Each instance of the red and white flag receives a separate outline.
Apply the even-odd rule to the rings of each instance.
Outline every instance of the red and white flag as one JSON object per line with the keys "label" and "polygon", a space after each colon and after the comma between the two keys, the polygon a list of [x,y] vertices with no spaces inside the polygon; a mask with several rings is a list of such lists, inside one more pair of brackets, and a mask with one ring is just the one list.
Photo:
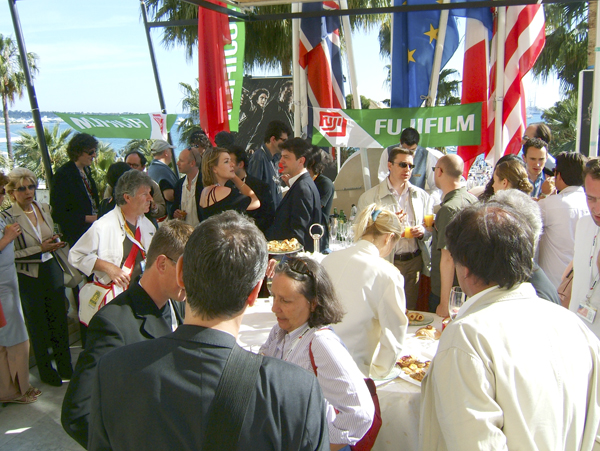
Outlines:
{"label": "red and white flag", "polygon": [[488,100],[488,149],[486,153],[486,161],[494,165],[497,157],[509,153],[517,154],[521,147],[521,140],[526,127],[526,102],[522,79],[533,66],[545,43],[545,23],[542,5],[530,5],[528,6],[511,6],[506,8],[506,31],[504,63],[504,92],[500,94],[503,99],[501,148],[496,152],[497,145],[494,141],[495,118],[493,105],[496,94],[496,48],[497,31],[495,28],[491,46],[490,93]]}

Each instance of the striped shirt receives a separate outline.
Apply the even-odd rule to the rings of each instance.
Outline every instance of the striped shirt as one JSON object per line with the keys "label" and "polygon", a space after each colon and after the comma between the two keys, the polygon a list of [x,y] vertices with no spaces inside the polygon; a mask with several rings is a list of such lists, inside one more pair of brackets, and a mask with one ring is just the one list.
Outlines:
{"label": "striped shirt", "polygon": [[267,340],[260,350],[261,354],[282,359],[296,364],[314,374],[309,354],[309,346],[312,342],[311,348],[317,369],[317,378],[326,401],[330,443],[354,445],[364,436],[371,426],[374,414],[374,406],[363,376],[342,342],[330,328],[310,328],[306,323],[289,334],[277,325],[273,327]]}

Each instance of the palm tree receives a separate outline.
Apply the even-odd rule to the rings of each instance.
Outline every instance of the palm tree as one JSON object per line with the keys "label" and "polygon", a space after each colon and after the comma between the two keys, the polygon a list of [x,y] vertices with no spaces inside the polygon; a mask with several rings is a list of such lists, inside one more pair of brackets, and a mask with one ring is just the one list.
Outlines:
{"label": "palm tree", "polygon": [[577,126],[577,96],[568,96],[567,98],[558,102],[552,107],[543,112],[542,118],[552,131],[552,153],[557,154],[563,151],[572,152],[576,150]]}
{"label": "palm tree", "polygon": [[122,157],[131,151],[135,150],[141,152],[147,159],[149,162],[152,158],[151,147],[155,140],[149,139],[134,139],[129,141],[122,150],[120,157]]}
{"label": "palm tree", "polygon": [[439,77],[437,94],[436,99],[436,105],[458,105],[462,102],[459,96],[459,86],[461,82],[460,78],[460,74],[457,70],[448,68],[441,70]]}
{"label": "palm tree", "polygon": [[[2,99],[2,106],[4,118],[7,142],[7,149],[10,165],[12,166],[14,158],[12,145],[10,135],[10,127],[8,113],[8,106],[14,104],[15,97],[22,98],[24,89],[26,85],[26,79],[22,67],[16,42],[9,37],[4,37],[0,33],[0,95]],[[32,77],[37,71],[37,67],[36,63],[38,58],[34,53],[28,53],[27,56],[28,63]]]}
{"label": "palm tree", "polygon": [[[290,75],[292,66],[291,25],[291,19],[281,20],[246,22],[245,57],[244,61],[245,69],[249,71],[257,67],[275,69],[281,67],[282,75]],[[150,13],[155,21],[198,20],[198,7],[178,0],[147,0],[146,4]],[[190,59],[197,44],[197,26],[187,26],[183,27],[166,27],[163,36],[163,44],[168,48],[176,44],[185,46]],[[382,19],[382,15],[368,15],[366,16],[350,16],[351,25],[353,29],[361,28],[367,29],[379,23]],[[288,13],[292,10],[290,5],[254,6],[251,11],[255,15]],[[390,6],[390,0],[348,0],[348,8],[370,8]]]}
{"label": "palm tree", "polygon": [[[41,153],[36,135],[31,135],[25,132],[20,132],[20,137],[15,144],[15,164],[20,167],[24,167],[34,172],[39,179],[45,179],[45,171],[41,163],[42,159]],[[66,152],[68,140],[73,130],[69,128],[59,133],[59,124],[56,124],[51,131],[45,126],[44,132],[53,171],[69,161]]]}
{"label": "palm tree", "polygon": [[177,129],[180,134],[180,144],[187,145],[190,137],[195,131],[199,131],[201,130],[199,118],[199,95],[198,80],[196,80],[196,88],[194,88],[190,85],[180,81],[180,86],[184,94],[182,101],[182,107],[183,111],[188,113],[187,117],[179,123]]}
{"label": "palm tree", "polygon": [[92,176],[97,185],[98,191],[100,193],[104,193],[107,185],[106,177],[106,173],[111,164],[117,161],[116,153],[106,142],[99,141],[97,151],[97,155],[91,167]]}

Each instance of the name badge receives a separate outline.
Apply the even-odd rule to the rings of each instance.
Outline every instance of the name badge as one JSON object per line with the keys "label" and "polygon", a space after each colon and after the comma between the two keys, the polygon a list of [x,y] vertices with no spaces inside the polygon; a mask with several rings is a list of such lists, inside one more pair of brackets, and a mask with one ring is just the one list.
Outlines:
{"label": "name badge", "polygon": [[597,311],[597,309],[586,303],[581,303],[583,304],[580,304],[577,310],[577,315],[583,319],[591,324],[594,322]]}

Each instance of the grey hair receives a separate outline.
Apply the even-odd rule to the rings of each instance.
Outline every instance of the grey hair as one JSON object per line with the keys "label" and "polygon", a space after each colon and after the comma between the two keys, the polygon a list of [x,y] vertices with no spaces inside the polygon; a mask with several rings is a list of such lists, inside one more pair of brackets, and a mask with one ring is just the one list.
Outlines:
{"label": "grey hair", "polygon": [[519,190],[514,189],[505,190],[499,191],[490,198],[488,202],[493,202],[511,207],[519,213],[530,226],[535,236],[534,249],[536,249],[542,232],[543,226],[541,211],[538,204],[530,196]]}
{"label": "grey hair", "polygon": [[119,179],[115,188],[115,192],[114,196],[116,204],[120,206],[126,204],[124,197],[125,194],[134,197],[140,187],[145,186],[152,188],[152,179],[146,174],[140,171],[131,170],[124,173]]}

